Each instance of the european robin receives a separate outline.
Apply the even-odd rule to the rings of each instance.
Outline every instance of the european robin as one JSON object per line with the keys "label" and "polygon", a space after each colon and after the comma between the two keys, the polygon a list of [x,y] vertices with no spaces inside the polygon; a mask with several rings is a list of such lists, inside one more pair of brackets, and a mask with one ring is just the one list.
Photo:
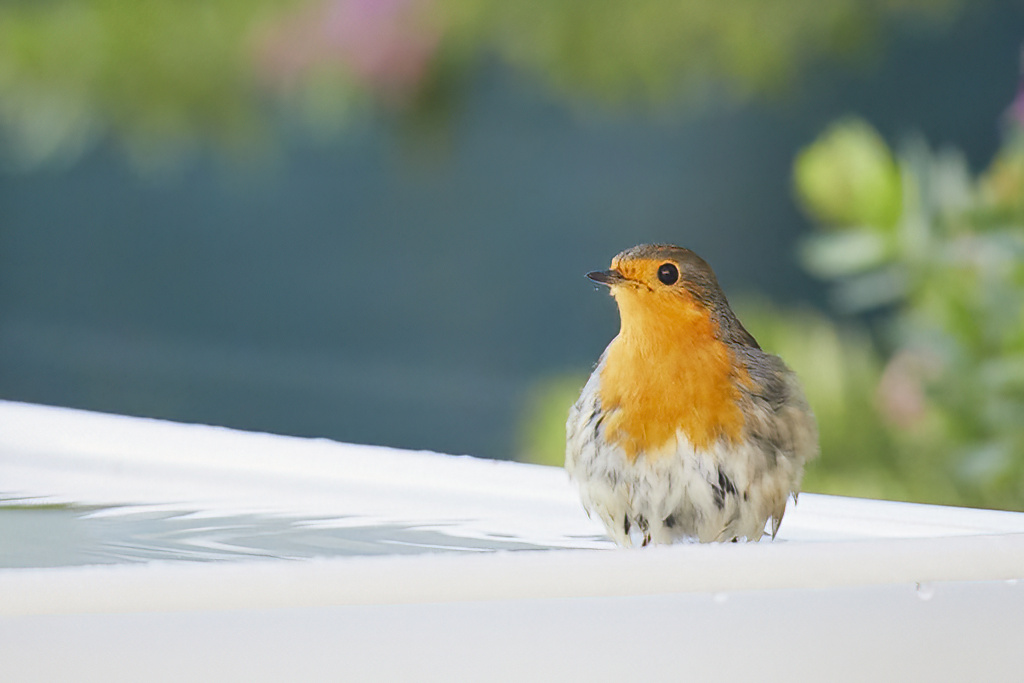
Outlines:
{"label": "european robin", "polygon": [[770,520],[773,539],[779,528],[790,496],[797,497],[805,463],[818,454],[818,428],[795,375],[778,356],[764,352],[735,316],[709,265],[692,251],[672,245],[640,245],[616,255],[609,270],[587,273],[589,280],[608,286],[620,309],[620,333],[610,342],[570,412],[567,423],[566,469],[579,486],[584,507],[603,522],[610,537],[621,546],[691,540],[705,542],[761,539]]}

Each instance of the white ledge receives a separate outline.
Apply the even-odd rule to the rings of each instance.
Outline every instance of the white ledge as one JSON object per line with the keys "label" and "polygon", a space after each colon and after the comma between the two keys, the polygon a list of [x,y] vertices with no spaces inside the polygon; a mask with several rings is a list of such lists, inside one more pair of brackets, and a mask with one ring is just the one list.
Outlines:
{"label": "white ledge", "polygon": [[[252,513],[315,520],[327,528],[391,524],[435,531],[455,540],[514,541],[545,551],[323,557],[299,562],[256,560],[206,563],[164,562],[48,568],[0,569],[0,662],[37,680],[83,676],[100,651],[113,659],[96,669],[96,681],[145,679],[149,659],[160,657],[169,677],[215,679],[215,662],[230,662],[235,679],[316,678],[339,669],[373,678],[422,678],[421,662],[433,662],[453,676],[495,678],[487,663],[505,662],[498,678],[550,680],[649,676],[664,678],[670,672],[739,677],[757,669],[759,680],[904,678],[1010,680],[1008,665],[1024,631],[1024,514],[808,495],[786,513],[779,539],[752,544],[688,545],[627,551],[614,549],[582,511],[575,490],[561,469],[251,433],[0,401],[0,494],[38,503],[116,506],[93,514],[123,515],[135,509],[187,511],[196,516]],[[865,656],[839,670],[817,670],[853,649]],[[204,653],[168,662],[162,645]],[[396,652],[413,652],[411,661],[385,655],[378,640],[385,637]],[[63,658],[38,657],[43,642],[65,653]],[[939,651],[913,649],[923,633]],[[155,641],[141,648],[130,634],[149,634]],[[240,650],[238,634],[265,648]],[[688,668],[679,670],[678,648],[684,648]],[[537,655],[536,659],[513,654],[517,646]],[[794,649],[793,659],[779,660],[779,650]],[[676,645],[647,648],[665,637]],[[392,629],[387,637],[364,624]]]}

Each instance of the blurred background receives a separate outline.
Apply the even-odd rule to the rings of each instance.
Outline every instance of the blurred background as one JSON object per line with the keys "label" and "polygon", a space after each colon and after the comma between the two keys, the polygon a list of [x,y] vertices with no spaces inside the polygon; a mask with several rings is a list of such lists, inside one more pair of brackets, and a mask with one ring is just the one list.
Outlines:
{"label": "blurred background", "polygon": [[1024,2],[988,0],[732,0],[720,3],[592,0],[139,0],[0,1],[0,398],[282,433],[561,465],[566,411],[618,324],[614,302],[582,277],[633,243],[667,241],[691,247],[707,258],[750,331],[800,373],[821,424],[823,456],[807,473],[806,490],[1024,510],[1024,103],[1017,95],[1024,27]]}

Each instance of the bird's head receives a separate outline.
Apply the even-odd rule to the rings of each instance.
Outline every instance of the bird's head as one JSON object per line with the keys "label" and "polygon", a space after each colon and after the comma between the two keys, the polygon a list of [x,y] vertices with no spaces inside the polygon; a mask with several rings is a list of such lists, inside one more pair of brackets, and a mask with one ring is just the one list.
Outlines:
{"label": "bird's head", "polygon": [[691,250],[673,245],[648,245],[644,244],[624,251],[614,257],[609,270],[591,272],[586,275],[590,280],[609,287],[618,304],[624,332],[633,329],[651,331],[662,327],[684,324],[696,317],[707,318],[727,304],[711,267],[700,257]]}

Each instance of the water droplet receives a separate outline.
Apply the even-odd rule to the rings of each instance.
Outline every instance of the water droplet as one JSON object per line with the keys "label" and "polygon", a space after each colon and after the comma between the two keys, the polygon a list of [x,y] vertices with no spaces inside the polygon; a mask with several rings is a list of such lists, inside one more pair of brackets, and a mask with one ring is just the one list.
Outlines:
{"label": "water droplet", "polygon": [[728,594],[724,592],[718,592],[713,595],[713,599],[715,603],[722,604],[728,601]]}
{"label": "water droplet", "polygon": [[934,595],[934,587],[928,583],[920,583],[916,583],[916,591],[918,598],[924,601],[930,600]]}

